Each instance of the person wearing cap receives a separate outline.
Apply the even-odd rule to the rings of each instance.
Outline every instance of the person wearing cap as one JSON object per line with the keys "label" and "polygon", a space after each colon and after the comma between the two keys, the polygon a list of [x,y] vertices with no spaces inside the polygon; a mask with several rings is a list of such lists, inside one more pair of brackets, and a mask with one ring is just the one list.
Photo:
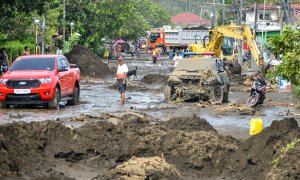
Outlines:
{"label": "person wearing cap", "polygon": [[179,62],[179,60],[183,59],[179,52],[180,51],[176,51],[176,53],[173,59],[173,67],[177,67],[177,66]]}
{"label": "person wearing cap", "polygon": [[116,78],[117,78],[116,84],[118,85],[118,89],[121,95],[121,102],[119,103],[123,104],[125,103],[125,99],[126,83],[126,79],[128,71],[128,68],[124,61],[124,59],[121,55],[118,59],[118,63],[119,63],[117,70]]}

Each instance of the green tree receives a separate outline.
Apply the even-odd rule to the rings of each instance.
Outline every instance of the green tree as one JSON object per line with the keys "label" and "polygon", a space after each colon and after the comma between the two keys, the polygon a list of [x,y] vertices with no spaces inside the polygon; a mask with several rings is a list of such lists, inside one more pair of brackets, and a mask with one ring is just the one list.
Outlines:
{"label": "green tree", "polygon": [[269,47],[280,57],[283,62],[282,64],[278,66],[276,73],[280,75],[285,79],[289,79],[291,83],[299,87],[300,83],[300,30],[298,29],[293,29],[292,27],[288,26],[283,29],[282,34],[281,36],[277,36],[273,38],[270,39],[270,42]]}

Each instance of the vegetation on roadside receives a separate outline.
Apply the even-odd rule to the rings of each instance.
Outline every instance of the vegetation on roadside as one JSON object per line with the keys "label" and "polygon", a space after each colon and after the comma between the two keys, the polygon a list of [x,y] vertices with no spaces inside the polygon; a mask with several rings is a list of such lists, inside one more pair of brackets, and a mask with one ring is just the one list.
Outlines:
{"label": "vegetation on roadside", "polygon": [[297,139],[293,140],[293,141],[289,143],[285,146],[280,149],[278,153],[279,153],[277,157],[271,162],[274,167],[276,167],[279,163],[282,158],[289,152],[293,150],[295,148],[296,144],[300,142],[300,139]]}
{"label": "vegetation on roadside", "polygon": [[298,29],[294,29],[290,26],[287,26],[283,28],[282,35],[273,37],[275,38],[270,38],[270,42],[269,46],[277,55],[283,62],[283,63],[278,66],[276,72],[275,71],[276,74],[281,76],[285,79],[287,79],[294,85],[299,86],[300,84],[300,34],[300,30]]}
{"label": "vegetation on roadside", "polygon": [[[118,39],[116,38],[133,39],[142,36],[153,27],[159,27],[170,22],[170,17],[164,7],[153,3],[148,0],[124,0],[120,3],[113,0],[100,1],[96,0],[92,1],[88,0],[66,0],[66,41],[70,38],[71,30],[70,23],[74,22],[73,32],[78,32],[81,36],[79,43],[85,45],[90,48],[95,50],[99,49],[105,39]],[[0,4],[0,48],[17,41],[22,47],[29,44],[33,53],[36,39],[36,29],[38,33],[38,43],[41,47],[41,39],[42,31],[40,25],[35,25],[34,20],[39,19],[41,23],[45,16],[46,26],[44,36],[47,51],[55,52],[55,47],[62,48],[63,20],[63,4],[61,0],[38,0],[34,1],[28,0],[3,0]],[[12,54],[18,54],[14,50]]]}

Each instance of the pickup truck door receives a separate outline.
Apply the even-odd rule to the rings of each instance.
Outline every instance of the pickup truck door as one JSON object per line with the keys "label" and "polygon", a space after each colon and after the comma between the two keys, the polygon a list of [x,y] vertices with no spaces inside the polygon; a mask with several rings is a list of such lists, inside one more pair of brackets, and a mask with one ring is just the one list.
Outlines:
{"label": "pickup truck door", "polygon": [[61,96],[66,96],[68,92],[67,91],[68,87],[67,76],[67,72],[69,71],[60,71],[67,68],[63,63],[62,58],[59,58],[57,64],[58,67],[57,67],[59,71],[59,76],[58,74],[59,82],[60,86]]}
{"label": "pickup truck door", "polygon": [[62,65],[63,67],[67,67],[68,68],[68,72],[67,70],[65,75],[66,77],[66,93],[67,95],[71,95],[73,93],[74,85],[73,79],[74,73],[70,68],[70,67],[67,60],[65,58],[61,58]]}

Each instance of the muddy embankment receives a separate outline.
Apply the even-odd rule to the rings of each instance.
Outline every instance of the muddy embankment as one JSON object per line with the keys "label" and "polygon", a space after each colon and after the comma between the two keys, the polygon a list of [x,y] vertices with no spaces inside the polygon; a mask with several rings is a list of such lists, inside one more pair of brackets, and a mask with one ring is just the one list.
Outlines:
{"label": "muddy embankment", "polygon": [[[104,115],[100,117],[91,117],[98,122],[88,124],[77,129],[69,128],[56,121],[50,121],[35,123],[16,123],[0,126],[0,179],[22,179],[26,178],[41,179],[68,179],[72,178],[79,179],[164,179],[217,179],[221,178],[238,179],[300,179],[300,130],[295,119],[285,119],[281,121],[275,121],[261,133],[243,142],[238,141],[231,137],[223,137],[206,121],[195,116],[173,118],[164,122],[154,123],[146,116],[133,113],[126,113],[122,115]],[[77,171],[86,175],[79,177]],[[66,172],[65,169],[73,169],[73,171]],[[86,170],[94,173],[84,172]]]}

